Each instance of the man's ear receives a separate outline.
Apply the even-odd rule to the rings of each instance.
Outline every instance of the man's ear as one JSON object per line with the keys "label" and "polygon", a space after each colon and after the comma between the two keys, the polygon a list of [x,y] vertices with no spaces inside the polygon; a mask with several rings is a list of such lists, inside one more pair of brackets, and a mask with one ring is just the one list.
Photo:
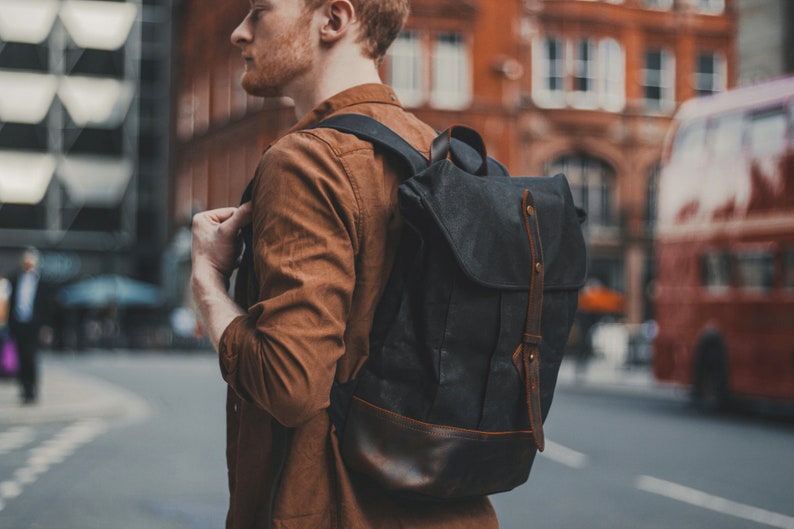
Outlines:
{"label": "man's ear", "polygon": [[329,0],[326,5],[325,12],[326,20],[320,30],[321,43],[330,44],[339,40],[343,37],[351,30],[351,26],[356,19],[355,9],[349,0]]}

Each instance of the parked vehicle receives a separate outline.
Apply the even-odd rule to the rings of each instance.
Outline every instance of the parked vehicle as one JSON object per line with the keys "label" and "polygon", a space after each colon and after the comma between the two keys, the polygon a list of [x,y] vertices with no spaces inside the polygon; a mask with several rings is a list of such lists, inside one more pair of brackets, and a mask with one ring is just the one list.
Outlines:
{"label": "parked vehicle", "polygon": [[658,380],[675,382],[691,387],[693,398],[707,408],[723,408],[737,395],[794,400],[794,133],[794,77],[788,77],[685,102],[677,113],[668,136],[660,179],[656,249],[655,316],[659,327],[653,350],[653,369]]}

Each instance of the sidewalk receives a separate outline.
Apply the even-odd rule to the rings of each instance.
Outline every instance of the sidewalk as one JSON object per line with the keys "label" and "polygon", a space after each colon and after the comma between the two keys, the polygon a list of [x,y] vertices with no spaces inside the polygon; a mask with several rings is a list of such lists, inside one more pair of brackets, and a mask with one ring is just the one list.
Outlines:
{"label": "sidewalk", "polygon": [[640,395],[675,398],[681,395],[680,390],[675,387],[660,383],[654,379],[650,366],[641,365],[628,367],[603,357],[595,357],[589,360],[586,366],[578,372],[575,359],[565,357],[563,361],[558,378],[558,387],[583,389],[630,395]]}
{"label": "sidewalk", "polygon": [[65,421],[87,418],[133,418],[145,416],[148,412],[148,406],[143,399],[121,388],[95,378],[86,376],[47,362],[46,358],[41,358],[41,372],[42,382],[39,398],[36,404],[22,406],[19,399],[19,390],[15,380],[4,379],[0,380],[0,425],[41,423]]}

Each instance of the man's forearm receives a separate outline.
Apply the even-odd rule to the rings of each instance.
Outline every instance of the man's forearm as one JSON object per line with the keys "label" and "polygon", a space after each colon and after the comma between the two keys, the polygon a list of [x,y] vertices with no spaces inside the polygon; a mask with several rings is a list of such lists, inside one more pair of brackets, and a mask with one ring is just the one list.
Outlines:
{"label": "man's forearm", "polygon": [[213,274],[204,274],[198,272],[193,274],[191,282],[194,299],[211,341],[217,352],[219,348],[219,343],[224,331],[235,318],[246,313],[229,297],[224,279]]}
{"label": "man's forearm", "polygon": [[241,249],[240,229],[251,221],[251,204],[247,203],[238,208],[230,207],[207,211],[194,216],[192,226],[192,260],[193,272],[191,283],[194,300],[206,326],[212,344],[218,350],[220,339],[224,331],[231,321],[244,313],[227,294],[228,280],[237,265]]}

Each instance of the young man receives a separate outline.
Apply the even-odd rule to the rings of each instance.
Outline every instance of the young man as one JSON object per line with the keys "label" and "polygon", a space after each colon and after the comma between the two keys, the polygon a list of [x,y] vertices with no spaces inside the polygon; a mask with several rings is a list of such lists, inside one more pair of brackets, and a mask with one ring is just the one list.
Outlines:
{"label": "young man", "polygon": [[[361,113],[380,120],[426,154],[435,132],[403,109],[390,87],[381,85],[376,67],[407,18],[408,0],[252,0],[250,12],[232,35],[232,42],[241,49],[246,68],[241,84],[249,93],[261,96],[287,96],[293,99],[299,122],[265,152],[252,181],[252,201],[240,207],[215,210],[196,215],[193,224],[193,292],[211,338],[219,351],[221,372],[229,387],[227,405],[227,454],[230,494],[227,528],[388,529],[395,528],[495,528],[498,522],[486,498],[440,505],[396,499],[349,473],[342,461],[327,411],[331,383],[350,381],[367,357],[369,334],[374,312],[389,274],[401,227],[396,207],[396,191],[401,179],[391,161],[357,138],[328,129],[305,129],[334,113]],[[253,232],[253,264],[239,267],[235,302],[227,294],[228,279],[238,263],[240,229],[251,221]],[[279,455],[284,427],[290,432],[283,458]]]}

